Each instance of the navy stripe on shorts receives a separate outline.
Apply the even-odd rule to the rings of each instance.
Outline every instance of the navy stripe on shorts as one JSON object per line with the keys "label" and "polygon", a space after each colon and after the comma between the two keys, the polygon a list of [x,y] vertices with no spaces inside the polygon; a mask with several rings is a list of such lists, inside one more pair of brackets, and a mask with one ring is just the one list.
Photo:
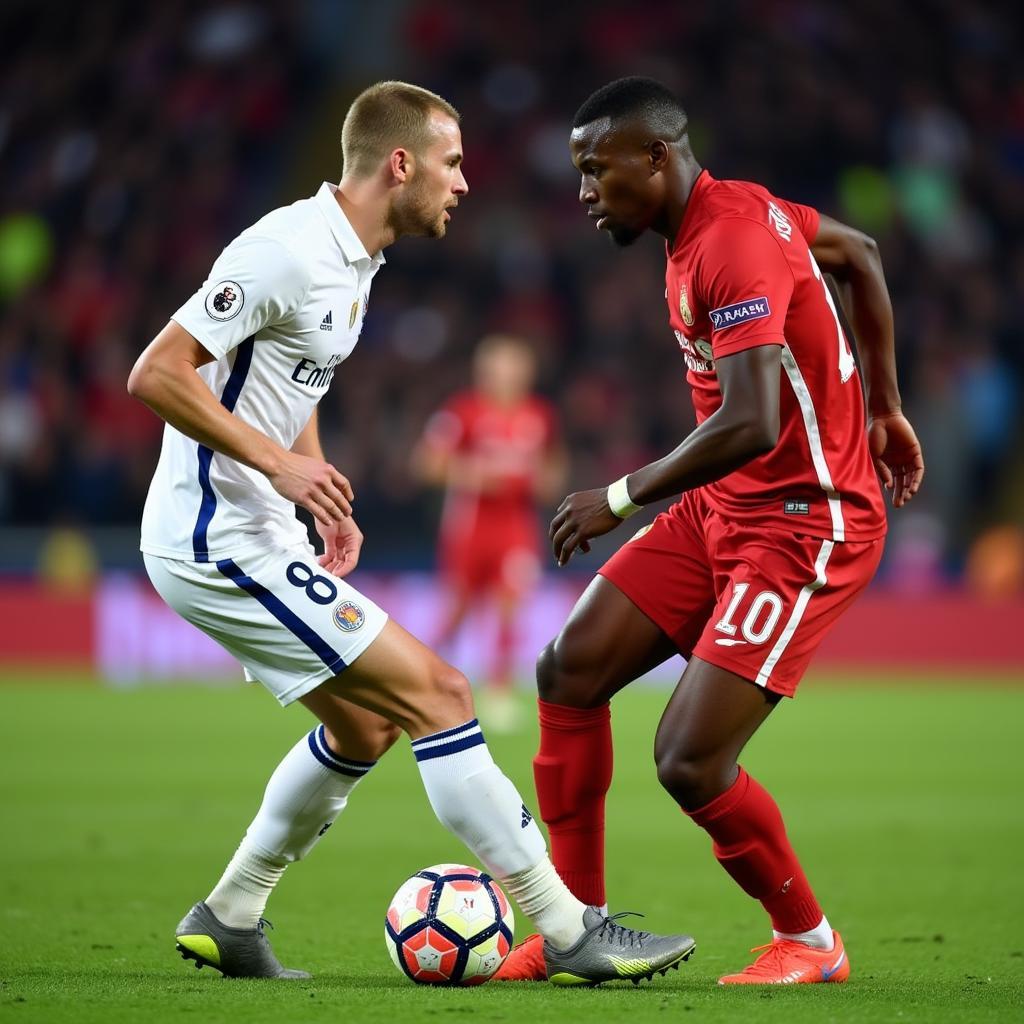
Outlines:
{"label": "navy stripe on shorts", "polygon": [[317,633],[275,595],[249,576],[232,559],[222,559],[215,564],[220,573],[230,579],[241,589],[247,592],[323,661],[326,666],[337,675],[348,666],[340,655]]}

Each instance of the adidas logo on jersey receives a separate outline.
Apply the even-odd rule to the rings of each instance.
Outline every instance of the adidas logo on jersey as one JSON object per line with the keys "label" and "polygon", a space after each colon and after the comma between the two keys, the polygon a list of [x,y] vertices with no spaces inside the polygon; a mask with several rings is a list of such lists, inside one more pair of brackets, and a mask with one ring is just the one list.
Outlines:
{"label": "adidas logo on jersey", "polygon": [[523,803],[521,810],[522,815],[521,822],[521,828],[525,829],[533,820],[533,816]]}
{"label": "adidas logo on jersey", "polygon": [[328,312],[320,323],[320,329],[323,331],[333,331],[332,311],[328,311]]}

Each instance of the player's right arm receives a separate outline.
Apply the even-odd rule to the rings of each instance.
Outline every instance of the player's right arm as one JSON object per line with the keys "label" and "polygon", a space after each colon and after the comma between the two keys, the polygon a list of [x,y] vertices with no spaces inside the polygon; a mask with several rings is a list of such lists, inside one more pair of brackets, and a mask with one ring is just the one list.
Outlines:
{"label": "player's right arm", "polygon": [[909,501],[918,490],[924,471],[922,452],[912,426],[903,414],[896,373],[893,313],[877,245],[873,239],[854,228],[823,215],[810,247],[820,269],[834,277],[840,286],[840,297],[854,333],[866,383],[869,418],[869,445],[883,483],[892,491],[894,505],[898,507]]}
{"label": "player's right arm", "polygon": [[323,459],[290,452],[236,416],[216,398],[197,371],[205,364],[225,356],[248,339],[253,339],[269,324],[287,323],[301,305],[309,288],[308,272],[281,243],[271,238],[243,234],[228,246],[214,264],[207,282],[174,314],[173,318],[142,353],[129,376],[128,392],[145,403],[174,428],[203,445],[264,474],[281,496],[304,507],[319,521],[327,526],[351,515],[352,488],[347,480]]}
{"label": "player's right arm", "polygon": [[346,478],[326,461],[287,451],[267,436],[228,411],[207,386],[196,370],[215,358],[187,331],[172,319],[141,354],[129,376],[128,391],[175,428],[199,443],[263,473],[282,496],[306,508],[326,526],[351,515],[352,488]]}

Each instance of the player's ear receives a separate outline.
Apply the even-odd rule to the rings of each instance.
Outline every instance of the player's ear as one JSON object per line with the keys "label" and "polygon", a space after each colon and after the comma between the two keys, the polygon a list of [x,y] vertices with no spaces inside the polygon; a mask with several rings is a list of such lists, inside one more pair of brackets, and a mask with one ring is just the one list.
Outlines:
{"label": "player's ear", "polygon": [[652,175],[664,169],[668,159],[668,147],[663,141],[655,139],[650,145],[649,150],[649,156],[651,171]]}
{"label": "player's ear", "polygon": [[414,158],[408,150],[397,148],[389,156],[389,170],[394,180],[398,182],[405,182],[410,178],[414,167]]}

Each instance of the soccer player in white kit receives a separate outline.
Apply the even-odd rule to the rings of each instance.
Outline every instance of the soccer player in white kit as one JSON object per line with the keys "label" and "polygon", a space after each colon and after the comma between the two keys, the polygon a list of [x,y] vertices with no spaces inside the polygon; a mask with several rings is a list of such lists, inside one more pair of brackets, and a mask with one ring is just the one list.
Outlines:
{"label": "soccer player in white kit", "polygon": [[[180,922],[175,935],[182,955],[230,976],[296,978],[309,975],[281,967],[264,934],[262,916],[270,893],[288,865],[306,855],[343,810],[354,787],[404,731],[409,735],[429,800],[438,817],[504,885],[545,937],[549,978],[570,985],[651,975],[688,957],[694,944],[689,936],[659,936],[627,929],[574,898],[553,870],[540,832],[514,786],[495,765],[476,719],[468,681],[343,580],[357,563],[363,537],[352,516],[353,488],[325,458],[318,437],[315,407],[358,339],[373,277],[384,262],[382,249],[405,234],[443,238],[451,209],[466,192],[458,113],[441,97],[405,82],[382,82],[361,93],[348,112],[342,131],[344,175],[338,187],[325,182],[315,196],[271,212],[232,241],[216,260],[207,280],[142,353],[130,376],[128,390],[166,420],[162,451],[144,511],[141,547],[152,583],[171,607],[226,648],[284,705],[300,700],[322,723],[294,746],[271,776],[259,811],[216,887]],[[296,503],[311,512],[326,551],[317,558],[295,513]]]}

